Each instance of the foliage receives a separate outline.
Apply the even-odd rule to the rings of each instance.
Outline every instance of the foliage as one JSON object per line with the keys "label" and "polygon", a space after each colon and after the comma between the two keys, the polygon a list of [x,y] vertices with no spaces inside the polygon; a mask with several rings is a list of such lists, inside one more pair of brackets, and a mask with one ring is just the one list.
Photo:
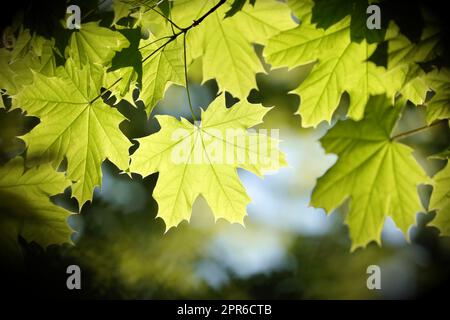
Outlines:
{"label": "foliage", "polygon": [[[439,26],[428,24],[416,42],[403,34],[395,21],[384,21],[382,30],[366,30],[363,16],[370,1],[361,0],[347,1],[291,0],[286,3],[274,0],[240,1],[213,0],[141,1],[113,1],[113,16],[108,20],[85,16],[80,30],[64,30],[48,39],[23,25],[14,26],[14,46],[0,48],[0,87],[5,98],[0,107],[9,110],[19,108],[28,115],[36,117],[41,121],[31,132],[21,137],[26,143],[25,161],[18,158],[2,167],[1,180],[7,190],[33,201],[31,206],[42,219],[22,219],[23,228],[14,232],[44,245],[66,241],[68,230],[61,227],[68,213],[49,202],[47,197],[63,191],[69,180],[72,196],[79,202],[79,210],[93,198],[94,189],[102,183],[101,165],[107,159],[125,173],[136,173],[146,176],[159,171],[158,182],[153,194],[159,205],[159,215],[169,228],[189,219],[194,200],[202,193],[217,218],[243,223],[249,198],[237,175],[237,167],[261,175],[285,165],[284,157],[277,147],[277,141],[269,139],[270,149],[275,152],[278,164],[235,162],[224,164],[213,163],[211,151],[206,145],[221,140],[217,133],[229,129],[243,129],[242,139],[251,144],[252,133],[246,130],[259,124],[270,109],[248,103],[245,98],[257,87],[255,74],[265,72],[266,68],[311,66],[310,75],[293,91],[302,98],[298,112],[303,127],[316,127],[323,122],[334,125],[321,140],[326,151],[338,155],[338,162],[318,181],[310,204],[330,212],[349,199],[350,207],[346,220],[354,249],[373,241],[380,242],[380,234],[386,217],[390,216],[407,237],[409,228],[416,223],[415,214],[423,210],[417,189],[418,184],[432,184],[434,188],[429,209],[438,211],[432,225],[449,235],[448,187],[448,165],[431,180],[415,160],[410,148],[399,140],[419,130],[391,135],[406,105],[424,106],[427,111],[427,127],[448,126],[450,78],[448,66],[442,63],[444,55]],[[201,63],[203,80],[215,79],[222,94],[202,112],[200,124],[159,115],[160,132],[138,139],[137,151],[120,127],[127,121],[127,111],[117,109],[117,103],[124,99],[129,110],[144,107],[148,117],[153,117],[153,109],[164,96],[169,84],[178,84],[186,88],[193,121],[197,120],[190,100],[188,72],[195,63]],[[179,129],[187,130],[193,140],[187,144],[193,150],[198,148],[208,162],[204,164],[174,164],[169,154],[177,144],[183,144],[187,137],[173,141],[173,135]],[[348,99],[344,120],[336,120],[336,111]],[[225,92],[240,100],[230,108],[226,107]],[[264,62],[255,47],[263,47]],[[12,182],[21,184],[20,188],[9,189]],[[139,35],[137,40],[131,36],[136,30]],[[48,177],[54,182],[51,186],[45,182]],[[233,155],[240,146],[233,145]],[[26,186],[30,180],[38,185]],[[244,150],[247,157],[254,151]]]}
{"label": "foliage", "polygon": [[[266,171],[277,170],[280,165],[286,165],[284,157],[277,149],[277,141],[271,139],[267,142],[271,151],[276,153],[275,157],[261,151],[261,146],[263,142],[258,133],[249,133],[243,130],[254,126],[261,122],[263,117],[269,110],[261,106],[252,105],[242,102],[237,103],[230,109],[225,108],[225,98],[223,94],[214,101],[202,115],[200,126],[194,125],[182,117],[181,122],[170,116],[157,116],[162,129],[158,133],[138,140],[140,147],[132,156],[130,171],[146,176],[159,171],[158,183],[152,195],[159,204],[159,216],[165,221],[167,228],[177,225],[184,220],[189,220],[192,206],[198,195],[202,194],[211,208],[216,218],[223,218],[229,221],[243,224],[247,206],[250,199],[240,181],[236,171],[237,166],[243,168],[261,177]],[[183,161],[173,162],[173,152],[174,148],[179,148],[180,157]],[[233,156],[226,164],[220,161],[225,151],[230,152]],[[231,141],[227,140],[226,131],[234,128],[236,133]],[[177,130],[183,130],[176,140],[171,138]],[[246,141],[245,148],[238,142],[242,140]],[[224,151],[221,146],[225,143],[228,149]],[[243,160],[238,157],[242,150]]]}
{"label": "foliage", "polygon": [[16,241],[19,235],[23,237],[28,241],[34,241],[44,246],[57,243],[71,242],[70,237],[72,231],[66,222],[70,212],[52,203],[49,197],[63,192],[70,184],[63,173],[56,172],[51,166],[47,164],[24,171],[23,159],[19,157],[10,161],[0,169],[0,201],[3,215],[0,226],[2,243],[15,255],[20,255],[20,248]]}

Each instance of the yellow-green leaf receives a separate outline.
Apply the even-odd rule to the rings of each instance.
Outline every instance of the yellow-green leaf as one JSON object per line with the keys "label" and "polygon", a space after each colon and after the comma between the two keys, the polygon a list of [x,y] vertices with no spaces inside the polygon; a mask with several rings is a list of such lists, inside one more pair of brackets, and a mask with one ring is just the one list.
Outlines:
{"label": "yellow-green leaf", "polygon": [[[245,4],[241,10],[231,17],[224,19],[226,13],[231,7],[231,3],[226,3],[208,17],[199,25],[189,31],[187,37],[188,49],[192,58],[203,56],[203,80],[216,79],[221,91],[227,91],[241,99],[245,99],[251,90],[256,87],[255,73],[264,71],[260,61],[253,48],[253,43],[266,44],[268,39],[281,31],[293,28],[295,24],[290,15],[290,11],[286,4],[275,1],[256,1],[254,6],[249,3]],[[206,1],[201,0],[190,1],[183,0],[175,2],[172,12],[173,20],[183,27],[190,25],[192,21],[208,11],[217,1],[210,0]]]}
{"label": "yellow-green leaf", "polygon": [[129,160],[128,150],[131,145],[130,141],[125,137],[119,128],[120,123],[127,119],[117,110],[105,104],[99,96],[103,81],[103,69],[97,65],[85,65],[80,70],[70,58],[65,66],[58,69],[55,77],[47,77],[36,73],[33,84],[25,87],[13,98],[19,106],[29,114],[40,118],[40,124],[29,133],[22,137],[28,147],[27,160],[31,163],[51,162],[56,169],[66,156],[68,164],[67,171],[68,178],[73,181],[72,188],[72,194],[77,199],[81,206],[87,201],[91,200],[94,188],[101,184],[101,164],[107,158],[121,169],[127,169]]}
{"label": "yellow-green leaf", "polygon": [[159,172],[158,182],[152,195],[159,204],[158,216],[163,219],[168,229],[190,218],[193,203],[200,194],[205,198],[212,210],[216,219],[223,218],[231,222],[243,223],[247,205],[250,199],[239,179],[236,168],[240,167],[261,176],[269,171],[274,171],[285,164],[284,156],[278,149],[278,140],[256,132],[248,132],[247,129],[258,124],[270,109],[240,101],[228,110],[225,105],[225,98],[222,93],[202,114],[202,123],[193,125],[183,118],[179,121],[171,116],[157,116],[162,129],[155,134],[139,139],[139,148],[132,156],[130,170],[143,176]]}
{"label": "yellow-green leaf", "polygon": [[436,48],[439,43],[439,32],[433,28],[424,29],[421,39],[418,43],[413,43],[406,37],[400,33],[397,26],[393,23],[391,23],[388,30],[390,34],[388,45],[388,63],[386,75],[386,81],[391,84],[387,88],[387,93],[393,98],[397,92],[402,94],[404,100],[408,100],[417,105],[422,105],[425,101],[426,95],[430,87],[427,81],[425,73],[418,64],[420,62],[425,62],[434,58],[438,52]]}
{"label": "yellow-green leaf", "polygon": [[17,94],[24,85],[32,83],[33,79],[33,71],[39,72],[48,75],[53,75],[56,68],[56,64],[53,51],[54,41],[45,39],[41,36],[31,35],[29,30],[24,30],[19,35],[16,45],[11,51],[4,48],[0,48],[0,88],[5,90],[10,95]]}
{"label": "yellow-green leaf", "polygon": [[437,173],[433,178],[433,192],[430,201],[430,210],[437,210],[436,218],[429,224],[436,227],[440,230],[442,235],[450,236],[450,167],[448,162],[444,169]]}
{"label": "yellow-green leaf", "polygon": [[327,171],[325,175],[319,178],[312,195],[311,205],[323,208],[330,213],[348,199],[350,203],[346,221],[348,225],[352,242],[352,250],[366,245],[373,240],[380,244],[381,234],[385,219],[389,216],[408,238],[408,229],[414,224],[416,214],[423,209],[418,196],[417,185],[429,182],[427,177],[412,155],[412,149],[396,141],[392,141],[390,137],[391,132],[399,117],[400,108],[391,106],[389,100],[383,96],[377,96],[371,98],[367,106],[364,119],[358,122],[351,120],[340,122],[325,135],[321,140],[323,146],[327,152],[336,154],[339,158],[333,167]]}
{"label": "yellow-green leaf", "polygon": [[105,66],[109,66],[115,53],[129,46],[129,41],[121,33],[99,26],[98,22],[91,22],[84,24],[82,24],[80,29],[73,32],[69,41],[68,47],[66,49],[66,57],[71,57],[78,67],[82,65],[91,63],[92,64],[97,63]]}
{"label": "yellow-green leaf", "polygon": [[285,31],[271,38],[265,52],[265,56],[268,62],[275,66],[280,67],[286,66],[291,67],[317,62],[304,82],[294,91],[301,96],[301,104],[297,114],[302,115],[302,125],[306,127],[316,126],[323,121],[330,121],[334,112],[338,106],[342,93],[346,90],[350,95],[350,104],[348,114],[352,119],[358,120],[363,117],[365,107],[370,95],[382,94],[386,90],[383,78],[385,70],[368,61],[367,60],[377,46],[367,44],[365,40],[360,43],[352,42],[350,35],[350,17],[349,16],[325,30],[318,28],[307,20],[303,21],[301,25],[291,30]]}
{"label": "yellow-green leaf", "polygon": [[20,255],[20,248],[17,242],[19,234],[29,242],[33,241],[44,247],[53,244],[72,243],[70,238],[72,231],[67,223],[67,218],[71,213],[51,202],[49,197],[61,193],[70,185],[70,181],[66,179],[63,173],[56,172],[51,166],[47,164],[25,170],[23,159],[19,157],[12,160],[5,165],[0,167],[0,230],[2,242],[2,249],[7,246],[11,253]]}
{"label": "yellow-green leaf", "polygon": [[183,43],[182,39],[178,39],[169,43],[158,51],[155,51],[167,40],[165,39],[155,43],[153,38],[141,42],[141,54],[143,58],[142,71],[142,85],[139,99],[143,101],[145,105],[147,113],[150,114],[157,102],[163,98],[165,90],[170,83],[184,84],[184,71],[183,48]]}
{"label": "yellow-green leaf", "polygon": [[434,121],[440,119],[450,119],[450,69],[444,68],[440,70],[435,69],[431,72],[426,75],[427,82],[431,88],[434,92],[434,94],[430,101],[426,102],[426,107],[427,121],[430,125]]}

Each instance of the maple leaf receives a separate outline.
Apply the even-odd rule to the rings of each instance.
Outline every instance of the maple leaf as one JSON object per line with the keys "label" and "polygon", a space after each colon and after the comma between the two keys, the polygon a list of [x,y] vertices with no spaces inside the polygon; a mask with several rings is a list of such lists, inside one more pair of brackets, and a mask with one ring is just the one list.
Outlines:
{"label": "maple leaf", "polygon": [[65,52],[66,57],[71,57],[76,64],[80,67],[85,64],[100,64],[106,66],[110,65],[110,63],[116,52],[117,52],[130,45],[129,41],[121,33],[102,27],[100,27],[98,22],[90,22],[85,24],[82,24],[80,29],[73,32],[71,36]]}
{"label": "maple leaf", "polygon": [[[187,34],[188,53],[192,59],[202,56],[203,66],[203,81],[216,78],[220,91],[227,91],[242,100],[246,98],[252,88],[256,88],[255,73],[264,71],[260,61],[253,48],[253,43],[265,45],[269,37],[287,29],[292,28],[295,24],[290,15],[290,10],[285,4],[275,1],[258,1],[253,5],[247,2],[238,13],[224,19],[227,12],[232,8],[232,4],[227,3],[216,10]],[[183,0],[175,2],[171,14],[174,21],[182,27],[191,25],[192,21],[200,17],[208,11],[217,1],[206,1],[200,0],[190,1]]]}
{"label": "maple leaf", "polygon": [[114,14],[114,18],[112,22],[112,26],[117,26],[117,24],[121,19],[126,17],[130,15],[131,11],[136,7],[131,2],[122,0],[113,0],[112,2],[112,6]]}
{"label": "maple leaf", "polygon": [[312,10],[315,4],[316,3],[312,0],[288,0],[287,2],[293,13],[300,21],[301,22],[306,21],[310,22],[312,17]]}
{"label": "maple leaf", "polygon": [[95,187],[101,185],[101,164],[107,158],[121,169],[127,169],[129,160],[128,149],[131,145],[130,141],[120,132],[119,126],[126,118],[115,109],[105,104],[99,96],[103,81],[103,69],[97,65],[85,65],[80,70],[72,60],[68,59],[65,66],[57,69],[55,77],[49,77],[36,73],[33,84],[25,87],[13,98],[20,107],[30,115],[40,117],[41,123],[29,133],[22,137],[28,146],[27,157],[30,162],[37,161],[51,162],[56,169],[66,156],[68,161],[67,176],[73,181],[72,194],[78,200],[81,208],[84,203],[92,199],[92,194]]}
{"label": "maple leaf", "polygon": [[132,105],[136,107],[133,97],[133,92],[138,86],[138,76],[133,67],[129,67],[125,67],[110,71],[105,74],[104,83],[104,87],[108,89],[111,93],[111,95],[117,98],[117,103],[124,99]]}
{"label": "maple leaf", "polygon": [[17,242],[19,234],[29,242],[33,241],[44,247],[53,244],[71,243],[70,237],[72,232],[66,221],[71,212],[53,204],[48,197],[61,193],[70,185],[70,181],[66,179],[63,173],[56,172],[51,166],[47,164],[32,168],[25,171],[23,158],[17,157],[0,168],[0,211],[0,230],[3,246],[8,246],[13,253],[20,254],[20,248]]}
{"label": "maple leaf", "polygon": [[312,10],[307,1],[304,6],[299,6],[297,10],[302,10],[303,19],[301,25],[293,29],[285,31],[271,38],[264,52],[265,59],[275,67],[294,67],[316,62],[310,74],[306,79],[294,92],[301,96],[301,105],[297,112],[302,118],[302,125],[306,127],[316,126],[323,121],[330,121],[334,112],[338,107],[342,92],[347,91],[350,95],[350,102],[348,116],[353,119],[358,120],[363,117],[365,107],[370,95],[382,94],[385,90],[385,85],[383,79],[384,69],[367,60],[374,51],[377,46],[369,44],[364,40],[359,43],[351,42],[351,17],[347,16],[327,29],[320,29],[310,22],[311,14],[307,14],[304,10]]}
{"label": "maple leaf", "polygon": [[28,29],[21,31],[18,37],[17,42],[12,50],[4,48],[0,48],[0,69],[2,70],[0,74],[0,88],[4,89],[9,95],[17,94],[24,85],[32,83],[33,79],[33,71],[48,75],[53,75],[56,68],[55,58],[53,52],[54,41],[48,40],[40,36],[32,35]]}
{"label": "maple leaf", "polygon": [[418,43],[413,43],[406,37],[399,32],[399,28],[392,22],[389,27],[387,36],[388,40],[388,62],[385,82],[390,83],[386,87],[387,94],[391,97],[394,97],[398,91],[402,96],[403,100],[408,100],[417,105],[422,105],[425,101],[426,95],[430,88],[426,74],[419,65],[419,63],[426,62],[436,57],[438,51],[437,48],[439,44],[439,31],[434,28],[428,28],[424,30],[421,38]]}
{"label": "maple leaf", "polygon": [[[231,17],[241,10],[247,1],[248,0],[234,0],[231,5],[231,8],[226,12],[225,17]],[[249,3],[253,5],[255,4],[256,0],[250,0]]]}
{"label": "maple leaf", "polygon": [[[359,42],[365,39],[370,43],[383,41],[384,35],[386,30],[383,26],[379,29],[371,29],[367,28],[367,9],[373,1],[367,0],[314,0],[314,5],[311,11],[311,22],[315,24],[318,28],[322,28],[326,29],[338,22],[348,14],[351,18],[350,32],[352,41]],[[305,2],[310,3],[310,0],[293,0],[292,2],[300,3]]]}
{"label": "maple leaf", "polygon": [[[252,46],[252,42],[264,44],[269,36],[295,25],[288,15],[289,11],[285,5],[275,2],[265,2],[265,4],[244,6],[241,11],[232,17],[223,20],[225,12],[231,6],[227,4],[214,12],[194,28],[187,33],[187,65],[191,63],[193,59],[203,56],[203,69],[204,81],[214,78],[218,81],[220,88],[228,91],[239,97],[245,98],[252,88],[256,87],[255,73],[264,70]],[[144,102],[149,115],[157,103],[161,100],[167,87],[171,84],[185,85],[184,68],[184,53],[182,35],[171,41],[167,41],[174,33],[181,31],[165,22],[165,28],[161,28],[163,19],[150,10],[137,16],[144,28],[150,15],[152,35],[141,43],[140,52],[143,59],[141,89],[139,99]],[[200,1],[177,1],[171,12],[171,18],[179,25],[190,26],[194,20],[204,14],[214,5],[216,1]],[[222,56],[216,54],[221,52]]]}
{"label": "maple leaf", "polygon": [[412,155],[412,149],[391,139],[390,135],[399,117],[401,108],[391,106],[389,100],[384,96],[371,97],[367,107],[364,120],[357,122],[351,120],[340,122],[320,140],[327,153],[335,153],[339,158],[333,167],[326,172],[318,181],[312,195],[311,204],[315,207],[322,207],[329,213],[342,204],[346,199],[351,198],[350,206],[346,221],[349,227],[353,250],[368,243],[373,240],[380,244],[381,231],[386,217],[390,216],[407,237],[408,229],[415,223],[415,214],[423,209],[416,190],[419,183],[428,183],[427,177]]}
{"label": "maple leaf", "polygon": [[431,99],[431,100],[426,103],[427,108],[426,111],[426,118],[429,125],[434,121],[440,119],[450,119],[450,69],[444,68],[440,70],[435,69],[426,75],[427,80],[426,80],[430,87],[435,93]]}
{"label": "maple leaf", "polygon": [[[274,171],[286,164],[284,156],[278,149],[278,141],[262,134],[248,132],[247,129],[260,123],[265,114],[271,109],[257,105],[252,105],[242,101],[227,110],[225,103],[225,98],[223,94],[212,102],[206,111],[202,111],[202,120],[200,124],[193,125],[184,118],[179,121],[171,116],[156,116],[162,129],[154,135],[138,139],[139,148],[132,156],[130,170],[145,177],[159,171],[158,181],[153,194],[159,206],[158,214],[165,222],[167,229],[177,225],[184,220],[189,220],[194,201],[200,194],[205,198],[212,210],[216,219],[223,218],[231,222],[243,223],[247,205],[250,199],[239,179],[236,169],[239,167],[261,176],[269,171]],[[225,138],[232,129],[233,139]]]}
{"label": "maple leaf", "polygon": [[169,43],[161,49],[159,41],[155,43],[153,39],[148,40],[143,42],[140,49],[142,57],[144,58],[142,65],[142,84],[139,99],[143,101],[146,107],[146,110],[149,116],[159,99],[161,100],[167,87],[170,83],[185,84],[184,76],[183,47],[183,43],[178,39]]}
{"label": "maple leaf", "polygon": [[[147,9],[150,7],[141,5],[138,10],[130,14],[131,17],[135,19],[134,27],[139,27],[145,38],[147,38],[151,35],[155,36],[160,36],[169,28],[172,33],[172,29],[169,26],[167,21],[163,16],[169,17],[168,11],[164,13],[164,10],[160,10],[161,8],[153,10]],[[169,6],[169,2],[163,2],[166,3],[166,7]],[[163,14],[162,15],[157,13],[155,10]]]}
{"label": "maple leaf", "polygon": [[450,167],[448,163],[445,167],[433,177],[433,192],[431,196],[430,201],[429,210],[436,210],[437,214],[430,224],[431,226],[435,226],[440,230],[442,235],[450,236]]}

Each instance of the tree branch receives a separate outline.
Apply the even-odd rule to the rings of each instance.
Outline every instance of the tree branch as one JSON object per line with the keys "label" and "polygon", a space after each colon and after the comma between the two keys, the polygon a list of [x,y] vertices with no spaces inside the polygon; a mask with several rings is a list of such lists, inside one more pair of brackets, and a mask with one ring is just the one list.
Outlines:
{"label": "tree branch", "polygon": [[[186,36],[187,32],[198,25],[207,17],[214,12],[226,2],[226,0],[220,0],[217,4],[212,7],[209,11],[196,20],[189,26],[185,28],[180,28],[180,31],[170,36],[163,37],[153,42],[153,43],[161,40],[166,38],[169,39],[154,51],[142,60],[142,64],[158,52],[162,50],[166,46],[178,38],[178,36],[182,35]],[[119,82],[124,78],[122,76],[115,81],[111,87],[115,86]],[[104,93],[102,93],[92,100],[91,103],[102,97]],[[185,62],[185,68],[186,86],[187,84],[187,68]],[[184,40],[184,48],[185,60],[186,58],[186,53],[185,38]],[[188,93],[189,104],[190,103],[189,90]],[[192,110],[192,106],[190,105],[190,106]],[[195,121],[195,115],[194,118]]]}
{"label": "tree branch", "polygon": [[191,29],[195,27],[201,23],[204,19],[214,12],[226,2],[226,0],[221,0],[207,12],[198,19],[193,21],[193,23],[189,26],[185,28],[180,28],[180,31],[169,37],[168,38],[169,40],[167,41],[148,56],[141,61],[144,62],[147,60],[157,52],[164,48],[167,45],[178,38],[179,35],[185,34]]}
{"label": "tree branch", "polygon": [[226,0],[221,0],[207,12],[198,19],[193,21],[193,22],[189,27],[182,29],[185,32],[198,25],[207,17],[214,12],[226,2]]}
{"label": "tree branch", "polygon": [[437,126],[446,122],[450,120],[447,119],[443,119],[429,125],[421,127],[405,132],[401,133],[390,138],[391,141],[402,139],[415,134],[429,129],[433,127]]}

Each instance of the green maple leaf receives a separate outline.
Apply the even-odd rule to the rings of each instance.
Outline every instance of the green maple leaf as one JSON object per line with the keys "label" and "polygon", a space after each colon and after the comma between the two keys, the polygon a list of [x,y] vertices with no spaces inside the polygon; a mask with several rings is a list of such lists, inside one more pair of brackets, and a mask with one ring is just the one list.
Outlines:
{"label": "green maple leaf", "polygon": [[[242,100],[246,98],[252,88],[256,88],[255,73],[264,71],[260,61],[253,48],[253,43],[265,45],[269,37],[296,25],[291,17],[289,8],[285,4],[275,1],[256,1],[254,6],[249,3],[245,4],[242,9],[231,17],[224,18],[227,12],[231,9],[232,3],[228,2],[210,15],[197,26],[188,32],[187,38],[188,50],[191,59],[202,56],[203,66],[203,80],[216,79],[221,91],[227,91]],[[190,26],[193,20],[197,19],[207,12],[217,1],[206,1],[200,0],[190,1],[183,0],[175,2],[171,12],[173,20],[182,27]]]}
{"label": "green maple leaf", "polygon": [[400,33],[398,27],[395,23],[391,23],[389,27],[387,37],[389,41],[388,46],[388,50],[389,60],[388,58],[389,69],[394,68],[401,65],[429,61],[434,58],[439,52],[438,48],[439,48],[440,37],[439,30],[433,27],[427,27],[423,32],[420,41],[416,43],[411,42],[408,38]]}
{"label": "green maple leaf", "polygon": [[24,85],[32,83],[33,79],[33,71],[42,73],[48,75],[53,75],[56,68],[55,58],[53,51],[54,41],[48,40],[40,36],[32,35],[29,30],[23,30],[18,37],[17,42],[11,51],[5,48],[0,48],[0,69],[2,70],[0,74],[0,88],[5,90],[10,95],[17,94]]}
{"label": "green maple leaf", "polygon": [[[142,42],[140,51],[143,58],[142,69],[142,84],[139,99],[143,101],[146,107],[146,110],[149,115],[158,101],[162,99],[165,91],[170,83],[185,84],[184,76],[183,43],[178,39],[171,42],[156,52],[161,45],[161,42],[154,43],[154,39],[150,39]],[[162,39],[162,42],[167,41]]]}
{"label": "green maple leaf", "polygon": [[306,127],[312,126],[316,126],[323,120],[330,122],[334,112],[338,107],[341,96],[344,91],[348,92],[350,96],[350,103],[347,115],[351,118],[359,121],[364,115],[364,110],[370,95],[380,94],[385,91],[383,80],[383,68],[375,66],[373,63],[366,61],[368,52],[370,53],[374,48],[364,43],[359,44],[348,41],[346,47],[340,50],[338,56],[330,56],[321,60],[313,69],[312,72],[306,79],[294,92],[300,95],[302,99],[302,103],[297,113],[302,116],[302,125]]}
{"label": "green maple leaf", "polygon": [[129,16],[131,9],[129,4],[121,0],[113,0],[112,2],[112,6],[114,14],[114,18],[112,24],[113,25],[117,25],[118,21],[125,17]]}
{"label": "green maple leaf", "polygon": [[418,184],[427,183],[428,178],[413,157],[411,148],[391,140],[390,135],[399,117],[401,109],[390,105],[389,100],[383,96],[377,96],[371,98],[366,109],[365,118],[358,122],[351,120],[340,122],[320,140],[327,153],[335,153],[339,158],[334,166],[330,169],[320,178],[313,192],[311,203],[314,207],[322,207],[329,213],[341,205],[346,199],[351,198],[349,211],[346,218],[352,242],[352,250],[365,245],[373,240],[380,244],[381,231],[387,216],[391,216],[395,223],[407,237],[408,230],[415,222],[415,214],[423,209],[417,191]]}
{"label": "green maple leaf", "polygon": [[436,218],[430,223],[431,226],[435,226],[440,230],[442,235],[450,236],[450,166],[447,164],[445,168],[436,174],[433,178],[434,183],[433,192],[430,201],[429,210],[436,210],[437,212]]}
{"label": "green maple leaf", "polygon": [[[142,6],[136,11],[130,14],[131,17],[135,19],[134,27],[139,27],[146,38],[150,35],[156,36],[161,34],[166,30],[171,32],[173,30],[169,26],[167,20],[162,16],[153,10],[149,10]],[[168,14],[163,12],[159,8],[159,12],[168,17]],[[169,27],[169,29],[166,28]]]}
{"label": "green maple leaf", "polygon": [[112,6],[114,14],[114,18],[112,24],[112,25],[117,26],[117,24],[121,19],[129,16],[131,12],[135,7],[135,6],[132,2],[128,1],[120,0],[113,0],[112,2]]}
{"label": "green maple leaf", "polygon": [[20,248],[17,241],[19,235],[23,237],[28,241],[33,241],[44,247],[52,244],[71,243],[70,237],[72,232],[67,223],[67,218],[71,213],[51,202],[48,197],[61,193],[70,185],[70,181],[66,179],[63,173],[58,173],[48,164],[32,168],[25,171],[23,159],[19,157],[12,160],[0,168],[0,205],[1,209],[0,218],[0,227],[3,250],[6,246],[15,254],[20,254]]}
{"label": "green maple leaf", "polygon": [[[240,12],[232,17],[223,20],[225,12],[231,6],[227,4],[209,16],[187,34],[187,64],[191,63],[193,59],[203,56],[203,70],[204,80],[216,78],[221,89],[229,91],[239,97],[245,98],[252,88],[256,88],[255,72],[263,71],[262,66],[252,46],[252,42],[264,43],[269,36],[293,25],[293,21],[289,18],[287,7],[282,4],[274,2],[264,2],[266,4],[245,6]],[[165,28],[152,28],[154,35],[147,40],[142,41],[140,51],[143,58],[142,69],[142,80],[140,98],[145,104],[147,112],[150,114],[156,104],[163,96],[168,85],[173,83],[185,85],[184,69],[183,34],[163,47],[162,46],[173,33],[171,24],[165,23]],[[195,1],[176,1],[170,15],[172,20],[180,26],[188,26],[213,6],[216,1]],[[160,16],[155,20],[153,10],[143,14],[142,20],[146,21],[145,17],[151,13],[153,24],[161,20]],[[278,9],[277,15],[272,13]],[[180,31],[175,28],[175,32]]]}
{"label": "green maple leaf", "polygon": [[18,105],[29,114],[40,118],[41,123],[29,133],[22,137],[28,147],[27,155],[29,162],[52,162],[56,169],[66,156],[68,162],[67,175],[73,181],[72,194],[77,199],[81,206],[87,201],[92,199],[92,194],[95,187],[101,185],[101,164],[107,158],[121,169],[127,169],[129,160],[128,148],[132,145],[120,130],[118,125],[127,119],[115,109],[105,104],[99,96],[103,81],[103,69],[97,65],[86,65],[80,70],[70,58],[64,67],[57,68],[56,77],[47,77],[36,73],[33,84],[25,87],[13,98]]}
{"label": "green maple leaf", "polygon": [[76,30],[72,34],[65,52],[66,57],[70,57],[77,63],[78,67],[85,64],[100,64],[108,67],[115,53],[129,46],[129,41],[121,33],[99,26],[97,22],[89,22],[91,23],[82,24],[80,30]]}
{"label": "green maple leaf", "polygon": [[440,119],[450,119],[450,69],[444,68],[440,70],[435,69],[426,75],[427,80],[426,80],[429,85],[434,92],[434,96],[426,104],[427,107],[426,112],[427,121],[430,125],[433,121]]}
{"label": "green maple leaf", "polygon": [[312,0],[288,0],[288,4],[291,9],[295,15],[300,21],[301,22],[306,21],[310,22],[312,18],[312,10],[315,4],[316,3]]}
{"label": "green maple leaf", "polygon": [[[159,172],[158,181],[153,194],[159,206],[158,216],[164,220],[167,228],[178,225],[182,220],[189,220],[194,201],[200,194],[205,198],[212,210],[216,219],[223,218],[231,222],[243,223],[247,205],[250,199],[239,179],[236,168],[240,167],[261,176],[268,171],[273,171],[285,165],[284,155],[277,148],[278,141],[260,134],[248,132],[247,129],[258,124],[270,109],[257,105],[251,105],[245,102],[240,102],[227,110],[225,103],[225,98],[222,93],[202,114],[202,123],[193,125],[182,117],[181,121],[169,116],[156,116],[162,129],[154,135],[138,139],[140,147],[132,156],[130,170],[143,176]],[[234,129],[236,140],[225,139],[227,129]]]}
{"label": "green maple leaf", "polygon": [[118,102],[125,100],[134,106],[136,106],[133,98],[133,94],[134,90],[138,87],[138,75],[133,67],[124,67],[106,73],[104,80],[104,87],[109,89],[112,95],[116,97]]}
{"label": "green maple leaf", "polygon": [[414,105],[422,105],[425,101],[426,95],[430,88],[430,84],[428,83],[426,74],[418,64],[429,61],[436,57],[438,45],[440,40],[438,30],[431,28],[425,29],[419,42],[414,44],[406,37],[400,33],[398,27],[393,23],[391,23],[388,30],[388,63],[386,75],[386,81],[390,84],[386,87],[388,95],[393,97],[398,92],[402,95],[403,99],[411,101]]}
{"label": "green maple leaf", "polygon": [[295,92],[301,96],[301,105],[297,113],[302,116],[302,125],[306,127],[316,126],[322,121],[330,121],[334,112],[338,106],[342,93],[346,90],[350,95],[350,104],[348,114],[350,118],[358,120],[363,117],[364,109],[370,95],[382,94],[385,90],[385,86],[383,78],[384,68],[378,67],[367,60],[377,46],[371,45],[364,41],[360,43],[352,42],[350,34],[350,15],[325,30],[321,29],[310,23],[311,15],[303,14],[305,20],[298,27],[281,33],[270,39],[264,54],[268,62],[277,67],[292,67],[317,62],[310,74]]}
{"label": "green maple leaf", "polygon": [[[319,28],[323,28],[326,29],[338,22],[347,15],[351,15],[351,35],[352,41],[361,42],[364,38],[370,43],[383,41],[385,30],[384,28],[371,30],[367,28],[366,23],[368,16],[366,11],[371,1],[365,0],[314,0],[314,5],[312,9],[311,21]],[[295,0],[292,2],[310,2],[310,0]]]}
{"label": "green maple leaf", "polygon": [[[247,1],[248,0],[234,0],[231,5],[231,8],[226,12],[225,17],[231,17],[241,10],[244,6]],[[253,5],[255,4],[256,0],[250,0],[249,3]]]}

